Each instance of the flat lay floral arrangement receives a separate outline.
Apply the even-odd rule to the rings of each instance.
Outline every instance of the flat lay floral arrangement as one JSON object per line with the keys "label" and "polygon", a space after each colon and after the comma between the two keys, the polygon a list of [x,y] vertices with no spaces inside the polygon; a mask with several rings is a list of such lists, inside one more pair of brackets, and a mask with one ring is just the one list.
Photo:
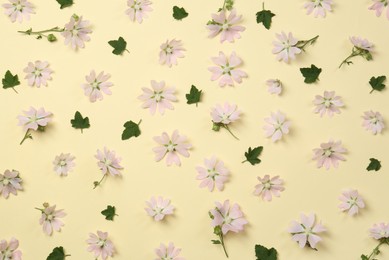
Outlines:
{"label": "flat lay floral arrangement", "polygon": [[[237,0],[219,0],[209,5],[210,14],[199,13],[201,4],[185,1],[163,4],[147,0],[116,1],[115,6],[120,9],[107,23],[112,27],[126,25],[126,30],[105,31],[85,13],[84,5],[75,0],[53,0],[51,10],[57,18],[34,24],[34,19],[45,16],[42,0],[4,0],[2,26],[7,27],[5,41],[16,41],[23,46],[39,46],[33,55],[21,55],[2,62],[2,91],[0,103],[20,112],[0,114],[5,123],[3,152],[10,151],[3,159],[0,175],[0,205],[4,223],[0,228],[0,260],[34,259],[25,248],[32,248],[41,260],[88,259],[85,255],[78,256],[80,247],[90,259],[249,259],[265,260],[288,259],[389,259],[389,215],[385,206],[377,207],[373,199],[378,191],[381,199],[388,196],[385,154],[389,141],[386,135],[387,106],[383,98],[386,94],[387,53],[383,52],[386,33],[381,31],[378,38],[368,38],[350,29],[336,52],[318,53],[314,48],[329,44],[327,23],[350,5],[358,5],[358,10],[371,18],[369,23],[386,28],[389,24],[389,0],[375,0],[356,3],[327,0],[306,0],[286,4],[285,9],[296,4],[305,23],[318,23],[318,30],[302,30],[281,22],[287,20],[282,4],[270,1],[250,3]],[[331,219],[339,226],[346,225],[351,231],[363,229],[361,238],[349,231],[345,240],[350,249],[345,256],[331,252],[329,244],[344,235],[331,224]],[[159,43],[141,33],[142,26],[164,36]],[[248,51],[244,37],[259,39],[263,46]],[[22,228],[12,224],[14,215],[26,215],[28,222]],[[325,124],[321,131],[309,130],[306,137],[299,135],[299,128]],[[355,76],[365,79],[346,91],[342,85]],[[266,53],[259,68],[251,65],[253,56]],[[205,49],[193,49],[188,40],[197,37]],[[274,234],[268,236],[259,228],[265,221]],[[33,238],[51,246],[49,250],[38,248]],[[340,84],[327,84],[326,79],[342,77]],[[126,242],[127,236],[140,237],[134,240],[139,246]],[[62,88],[60,97],[46,91]],[[99,39],[99,53],[93,48],[94,38]],[[331,55],[330,63],[324,63],[320,56]],[[255,132],[244,132],[251,125],[255,119]],[[294,169],[296,152],[303,155]],[[146,58],[140,60],[136,54],[145,50]],[[302,175],[320,175],[320,183],[312,178]],[[164,17],[164,27],[153,16]],[[304,116],[299,116],[300,103],[304,105]],[[305,194],[324,191],[327,184],[328,194]],[[128,222],[142,229],[134,232]],[[144,67],[142,72],[135,70],[137,64]],[[198,57],[202,62],[185,62]],[[295,90],[309,93],[295,96]],[[59,60],[54,54],[66,52]],[[13,164],[22,155],[29,157]],[[346,171],[348,175],[334,184]],[[68,19],[58,23],[65,13]],[[45,179],[38,181],[34,172]],[[206,67],[196,67],[205,60]],[[344,53],[339,58],[331,53]],[[70,82],[57,82],[58,77]],[[73,65],[65,57],[77,61]],[[120,75],[128,81],[119,81]],[[352,246],[358,240],[360,247]],[[104,16],[96,14],[102,22]]]}

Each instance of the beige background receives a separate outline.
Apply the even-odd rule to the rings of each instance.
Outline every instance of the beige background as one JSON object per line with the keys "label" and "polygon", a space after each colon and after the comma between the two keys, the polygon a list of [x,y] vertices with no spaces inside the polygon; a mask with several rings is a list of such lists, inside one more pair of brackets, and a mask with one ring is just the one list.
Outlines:
{"label": "beige background", "polygon": [[[76,1],[72,7],[61,10],[55,1],[35,0],[36,13],[29,22],[12,24],[4,14],[0,16],[1,33],[0,70],[2,77],[8,68],[22,80],[17,94],[10,90],[1,90],[0,99],[1,142],[0,172],[13,168],[19,170],[24,181],[24,191],[8,199],[0,198],[0,239],[19,238],[24,260],[43,260],[55,246],[63,246],[73,259],[93,259],[93,255],[86,251],[88,232],[108,231],[117,249],[116,260],[155,259],[154,249],[161,243],[173,242],[182,249],[181,255],[187,259],[225,259],[221,247],[212,245],[210,240],[214,238],[207,211],[214,207],[214,202],[228,199],[240,205],[249,223],[243,233],[227,235],[226,246],[232,260],[254,259],[254,245],[258,243],[277,249],[281,260],[298,260],[358,259],[361,253],[369,253],[376,244],[367,231],[373,223],[388,221],[388,171],[386,158],[389,141],[387,131],[375,137],[361,126],[363,111],[380,111],[388,121],[387,90],[370,94],[369,80],[371,76],[388,75],[388,21],[368,10],[371,1],[337,0],[333,11],[324,20],[305,15],[302,1],[267,1],[265,6],[276,14],[269,32],[255,22],[255,13],[262,9],[260,1],[236,1],[236,9],[242,16],[246,30],[235,43],[219,43],[219,37],[209,40],[205,24],[223,1],[153,1],[153,11],[142,24],[132,23],[124,13],[127,8],[126,1]],[[85,48],[76,52],[64,45],[61,35],[59,42],[53,43],[17,34],[16,30],[42,29],[65,25],[73,13],[81,15],[93,24],[93,33]],[[187,136],[193,147],[190,158],[183,158],[181,167],[167,167],[164,162],[155,163],[152,149],[156,144],[151,138],[165,131],[170,133],[175,129]],[[217,82],[211,82],[207,67],[212,65],[210,58],[222,50],[227,54],[234,50],[242,58],[249,77],[235,87],[218,88]],[[299,218],[300,213],[314,212],[328,230],[318,247],[319,251],[299,248],[286,231],[291,221]],[[141,87],[150,87],[150,80],[165,80],[168,85],[177,87],[175,110],[153,116],[140,107]],[[195,167],[214,154],[224,162],[232,174],[222,193],[198,188]],[[299,39],[308,39],[320,34],[317,43],[289,64],[279,63],[271,52],[275,33],[291,31]],[[24,134],[15,117],[31,106],[43,107],[54,114],[53,121],[44,134],[33,133],[34,139],[18,145]],[[210,107],[225,101],[238,104],[244,116],[232,128],[241,141],[234,140],[225,130],[215,134],[211,129]],[[330,139],[341,140],[349,151],[337,170],[317,169],[311,158],[313,149]],[[94,154],[105,146],[117,152],[123,159],[124,170],[122,179],[107,178],[102,187],[92,190],[92,182],[101,178]],[[108,72],[114,85],[111,96],[105,96],[103,101],[90,103],[80,86],[91,69]],[[49,237],[44,234],[38,222],[40,215],[34,208],[46,201],[66,210],[64,230]],[[263,119],[279,108],[292,123],[291,132],[282,142],[273,143],[264,137]],[[330,118],[314,114],[312,102],[316,94],[323,94],[324,90],[335,90],[343,99],[346,105],[341,114]],[[269,204],[252,195],[257,176],[280,175],[285,181],[286,190]],[[48,87],[34,88],[28,87],[23,70],[29,61],[48,60],[54,73]],[[375,44],[374,61],[367,62],[358,57],[354,59],[354,65],[336,69],[342,59],[349,55],[352,46],[347,37],[355,35],[365,37]],[[145,201],[158,194],[171,199],[176,209],[174,216],[161,223],[154,222],[144,211]],[[181,39],[187,51],[177,67],[169,68],[158,64],[159,45],[172,38]],[[338,210],[338,197],[343,189],[357,188],[368,206],[357,217],[350,217]],[[65,178],[58,177],[53,171],[52,160],[63,151],[76,155],[76,168]],[[309,85],[304,83],[298,68],[313,64],[324,69],[317,84]],[[140,138],[124,141],[120,139],[125,121],[142,119]],[[255,166],[240,163],[247,148],[263,145],[262,163]],[[119,36],[127,40],[130,52],[121,57],[112,54],[107,42]],[[70,122],[76,110],[90,118],[91,128],[81,133],[71,127]],[[186,104],[185,96],[192,83],[204,91],[203,99],[198,107]],[[286,86],[281,97],[269,95],[265,82],[268,78],[279,78]],[[119,215],[114,222],[106,221],[100,213],[108,204],[115,205]],[[181,22],[173,20],[171,10],[174,5],[184,6],[190,15]],[[365,171],[371,156],[382,160],[383,167],[378,173]],[[389,248],[383,248],[381,259],[389,259]]]}

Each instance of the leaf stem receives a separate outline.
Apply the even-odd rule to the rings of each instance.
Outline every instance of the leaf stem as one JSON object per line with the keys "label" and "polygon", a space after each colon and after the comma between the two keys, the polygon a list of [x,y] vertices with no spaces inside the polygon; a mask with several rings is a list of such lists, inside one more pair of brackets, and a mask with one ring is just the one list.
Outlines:
{"label": "leaf stem", "polygon": [[264,3],[263,1],[262,6],[263,10],[265,10]]}
{"label": "leaf stem", "polygon": [[223,234],[222,232],[219,236],[221,243],[222,246],[225,254],[228,259],[229,257],[225,247]]}
{"label": "leaf stem", "polygon": [[385,244],[385,243],[389,245],[389,239],[384,239],[382,240],[381,240],[379,244],[373,249],[372,253],[368,256],[367,260],[371,260],[371,256],[372,257],[379,254],[379,247],[384,244]]}
{"label": "leaf stem", "polygon": [[53,27],[53,28],[45,30],[37,31],[32,31],[32,29],[31,29],[24,31],[17,31],[20,33],[30,35],[37,35],[42,37],[43,36],[47,38],[49,37],[43,33],[54,32],[63,32],[64,30],[64,28],[60,29],[59,27]]}
{"label": "leaf stem", "polygon": [[235,139],[239,140],[239,138],[234,135],[227,125],[223,124],[222,127],[226,129]]}
{"label": "leaf stem", "polygon": [[142,120],[141,118],[137,125],[139,126],[141,124]]}
{"label": "leaf stem", "polygon": [[342,65],[346,63],[347,64],[349,64],[349,61],[348,60],[353,57],[361,55],[362,52],[360,50],[356,50],[353,48],[352,52],[347,58],[343,60],[341,64],[340,64],[338,68],[341,68]]}
{"label": "leaf stem", "polygon": [[29,138],[32,139],[31,133],[29,133],[30,128],[29,130],[28,128],[24,136],[24,137],[20,143],[21,146],[25,140]]}
{"label": "leaf stem", "polygon": [[101,183],[107,175],[108,174],[104,174],[102,178],[101,177],[100,181],[97,182],[96,180],[94,183],[94,188],[92,189],[94,189],[101,184]]}
{"label": "leaf stem", "polygon": [[127,49],[124,50],[127,51],[129,53],[131,52]]}
{"label": "leaf stem", "polygon": [[13,91],[15,91],[18,95],[18,93],[14,87],[12,87]]}
{"label": "leaf stem", "polygon": [[319,35],[316,36],[308,40],[306,40],[298,41],[296,45],[294,45],[304,51],[305,46],[309,44],[312,44],[318,39]]}

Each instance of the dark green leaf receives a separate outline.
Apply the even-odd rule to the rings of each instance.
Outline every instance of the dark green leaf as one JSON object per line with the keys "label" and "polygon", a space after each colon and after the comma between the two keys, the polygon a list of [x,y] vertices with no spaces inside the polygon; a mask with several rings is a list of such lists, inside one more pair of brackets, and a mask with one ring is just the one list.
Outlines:
{"label": "dark green leaf", "polygon": [[225,0],[225,8],[230,11],[231,10],[233,9],[234,1],[235,0]]}
{"label": "dark green leaf", "polygon": [[139,126],[142,120],[140,120],[138,124],[137,124],[132,121],[127,121],[124,125],[125,128],[122,134],[122,140],[126,140],[131,138],[132,137],[138,137],[141,133]]}
{"label": "dark green leaf", "polygon": [[372,89],[372,91],[370,93],[374,91],[374,90],[379,91],[383,90],[386,86],[386,85],[382,83],[386,80],[386,76],[382,75],[384,76],[373,77],[370,79],[369,84],[371,85]]}
{"label": "dark green leaf", "polygon": [[116,55],[120,55],[125,51],[126,51],[127,42],[121,37],[119,37],[118,40],[112,40],[107,43],[115,49],[111,52]]}
{"label": "dark green leaf", "polygon": [[177,20],[182,20],[182,19],[187,17],[188,15],[188,13],[186,11],[183,7],[179,8],[178,6],[174,6],[173,9],[173,17]]}
{"label": "dark green leaf", "polygon": [[367,168],[365,169],[369,171],[374,171],[372,170],[376,171],[380,170],[381,166],[381,162],[378,160],[374,158],[370,158],[370,162]]}
{"label": "dark green leaf", "polygon": [[316,66],[312,64],[310,68],[300,68],[300,70],[302,74],[305,79],[304,82],[309,84],[317,81],[319,76],[322,71],[322,69],[321,68],[317,68]]}
{"label": "dark green leaf", "polygon": [[277,253],[276,249],[273,248],[269,249],[261,245],[255,245],[256,260],[277,260]]}
{"label": "dark green leaf", "polygon": [[60,9],[62,9],[70,6],[73,5],[73,0],[56,0],[61,6],[60,5]]}
{"label": "dark green leaf", "polygon": [[70,256],[69,255],[65,255],[64,249],[61,245],[61,247],[55,247],[53,250],[46,259],[47,260],[64,260],[66,256]]}
{"label": "dark green leaf", "polygon": [[186,94],[187,104],[193,104],[195,103],[197,107],[197,103],[200,102],[201,94],[202,94],[202,90],[199,91],[196,87],[197,86],[192,85],[189,94]]}
{"label": "dark green leaf", "polygon": [[83,129],[88,128],[90,127],[89,118],[87,117],[83,118],[80,112],[78,111],[76,111],[74,118],[75,119],[71,119],[71,123],[73,128],[77,129],[81,129],[81,133],[83,130]]}
{"label": "dark green leaf", "polygon": [[221,244],[221,241],[217,240],[212,240],[210,241],[214,244]]}
{"label": "dark green leaf", "polygon": [[[20,85],[20,80],[19,82],[18,76],[17,74],[13,75],[8,69],[3,79],[2,80],[3,88],[5,89],[9,88],[13,88],[18,85]],[[15,88],[14,90],[16,91]]]}
{"label": "dark green leaf", "polygon": [[115,214],[117,217],[116,210],[115,206],[110,206],[109,204],[106,209],[102,211],[101,212],[102,215],[104,215],[106,220],[110,220],[113,221]]}
{"label": "dark green leaf", "polygon": [[259,164],[261,161],[258,157],[261,153],[264,147],[260,146],[253,149],[252,150],[250,146],[247,152],[245,152],[245,154],[246,160],[241,163],[243,163],[247,161],[251,163],[252,165]]}
{"label": "dark green leaf", "polygon": [[264,9],[261,11],[256,13],[256,19],[258,24],[261,23],[262,23],[265,28],[269,30],[271,25],[272,19],[275,15],[269,10],[264,10]]}

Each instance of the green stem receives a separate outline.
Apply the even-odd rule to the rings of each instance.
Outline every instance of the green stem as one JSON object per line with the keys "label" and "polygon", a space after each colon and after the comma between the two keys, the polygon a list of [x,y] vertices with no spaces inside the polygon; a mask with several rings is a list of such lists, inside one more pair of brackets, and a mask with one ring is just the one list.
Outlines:
{"label": "green stem", "polygon": [[234,135],[231,131],[227,125],[224,124],[222,125],[224,129],[225,128],[235,139],[239,140],[239,138]]}
{"label": "green stem", "polygon": [[72,256],[69,254],[67,255],[64,256],[67,257]]}
{"label": "green stem", "polygon": [[11,88],[14,90],[18,95],[18,93],[14,87]]}
{"label": "green stem", "polygon": [[378,254],[376,253],[379,252],[379,248],[382,244],[386,244],[385,243],[389,245],[389,239],[387,242],[387,239],[383,239],[373,250],[371,254],[368,256],[368,260],[372,259],[370,258],[372,257]]}
{"label": "green stem", "polygon": [[222,10],[226,9],[225,8],[226,2],[228,0],[224,0],[223,7],[222,5]]}
{"label": "green stem", "polygon": [[262,4],[263,10],[265,10],[264,5],[264,1]]}
{"label": "green stem", "polygon": [[319,35],[316,36],[308,40],[304,41],[298,41],[296,45],[294,45],[304,51],[305,46],[309,44],[312,44],[318,39]]}
{"label": "green stem", "polygon": [[53,27],[53,28],[45,30],[39,31],[35,31],[37,32],[32,31],[32,29],[31,29],[24,31],[19,31],[17,32],[29,35],[34,35],[43,36],[47,38],[48,36],[43,33],[54,32],[63,32],[65,28],[61,29],[57,27]]}
{"label": "green stem", "polygon": [[104,174],[102,178],[101,178],[99,182],[95,181],[94,184],[94,188],[92,189],[94,189],[101,184],[101,183],[107,175],[108,174]]}
{"label": "green stem", "polygon": [[361,51],[357,50],[357,51],[353,48],[352,52],[347,58],[343,60],[341,64],[340,64],[338,68],[341,68],[342,65],[346,63],[347,65],[349,61],[348,60],[353,57],[361,55]]}
{"label": "green stem", "polygon": [[219,236],[221,243],[222,246],[225,254],[228,259],[229,257],[225,247],[223,234],[222,232]]}
{"label": "green stem", "polygon": [[40,210],[38,211],[44,212],[44,210],[39,208],[34,207],[36,208],[34,209]]}
{"label": "green stem", "polygon": [[137,125],[139,126],[141,124],[142,120],[141,118]]}
{"label": "green stem", "polygon": [[127,51],[129,53],[131,52],[127,49],[124,50]]}
{"label": "green stem", "polygon": [[28,128],[24,136],[24,137],[20,143],[21,146],[25,140],[29,138],[32,139],[32,137],[30,133],[29,132],[30,128],[29,130]]}

